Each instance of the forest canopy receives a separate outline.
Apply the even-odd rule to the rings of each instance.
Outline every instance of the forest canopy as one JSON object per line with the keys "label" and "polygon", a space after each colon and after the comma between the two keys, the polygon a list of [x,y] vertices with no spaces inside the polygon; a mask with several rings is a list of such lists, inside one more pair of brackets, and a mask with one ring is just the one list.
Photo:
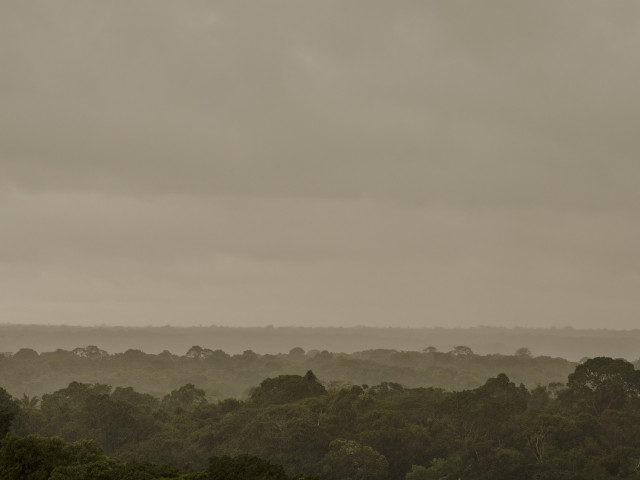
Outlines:
{"label": "forest canopy", "polygon": [[336,388],[343,384],[374,385],[386,382],[395,382],[407,387],[433,387],[456,390],[478,387],[489,377],[505,372],[515,383],[523,383],[529,388],[556,382],[564,382],[576,364],[565,359],[531,355],[524,346],[510,355],[476,355],[469,346],[455,345],[445,352],[429,345],[421,351],[401,351],[390,349],[367,350],[350,354],[315,350],[305,351],[299,347],[292,348],[288,353],[275,354],[259,354],[249,349],[237,355],[196,345],[191,347],[181,356],[166,351],[152,355],[134,348],[121,353],[110,354],[97,346],[78,347],[71,350],[58,350],[39,353],[31,348],[23,348],[11,355],[0,356],[0,373],[4,387],[13,395],[40,395],[60,389],[75,381],[83,383],[103,383],[118,387],[132,387],[138,392],[151,394],[159,397],[188,383],[196,385],[203,390],[209,400],[233,397],[246,399],[250,390],[265,379],[290,374],[303,375],[310,370],[330,388]]}
{"label": "forest canopy", "polygon": [[39,398],[25,395],[17,399],[0,389],[0,417],[4,438],[0,447],[0,478],[144,479],[179,478],[191,480],[245,478],[286,480],[299,476],[324,480],[451,480],[460,478],[489,480],[640,479],[640,372],[625,360],[599,356],[577,365],[564,381],[527,388],[503,373],[490,377],[478,387],[454,391],[431,387],[408,387],[397,383],[324,385],[314,371],[265,378],[243,399],[209,400],[199,386],[189,383],[158,397],[127,387],[113,387],[107,384],[75,382]]}

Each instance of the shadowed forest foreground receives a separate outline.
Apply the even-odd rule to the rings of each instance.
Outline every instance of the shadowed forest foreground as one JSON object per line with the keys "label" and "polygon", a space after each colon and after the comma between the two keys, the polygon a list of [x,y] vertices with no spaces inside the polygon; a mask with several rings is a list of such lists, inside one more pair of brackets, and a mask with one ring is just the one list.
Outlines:
{"label": "shadowed forest foreground", "polygon": [[626,360],[598,357],[578,365],[565,383],[527,388],[511,381],[504,373],[490,378],[480,387],[454,392],[436,388],[406,388],[397,383],[326,388],[310,370],[304,375],[283,375],[263,380],[244,402],[233,398],[209,403],[204,391],[189,383],[159,398],[129,388],[73,382],[65,388],[43,396],[15,399],[0,389],[0,436],[9,432],[0,446],[0,477],[7,480],[64,479],[143,479],[178,478],[193,480],[267,479],[286,480],[297,474],[326,480],[448,480],[459,479],[525,480],[640,479],[640,372]]}

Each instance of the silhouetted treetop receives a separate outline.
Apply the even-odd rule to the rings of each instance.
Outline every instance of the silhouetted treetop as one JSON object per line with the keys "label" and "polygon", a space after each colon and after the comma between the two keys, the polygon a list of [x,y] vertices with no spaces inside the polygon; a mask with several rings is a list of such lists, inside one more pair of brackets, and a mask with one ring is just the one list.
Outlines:
{"label": "silhouetted treetop", "polygon": [[325,387],[321,385],[313,373],[310,369],[304,376],[292,375],[281,375],[277,377],[265,379],[253,392],[251,396],[251,401],[260,405],[275,404],[280,404],[298,401],[305,398],[328,394]]}

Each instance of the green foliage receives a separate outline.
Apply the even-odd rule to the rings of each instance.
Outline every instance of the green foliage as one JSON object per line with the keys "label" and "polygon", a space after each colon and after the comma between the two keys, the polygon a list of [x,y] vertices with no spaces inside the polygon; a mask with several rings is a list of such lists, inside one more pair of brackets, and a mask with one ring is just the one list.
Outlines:
{"label": "green foliage", "polygon": [[411,471],[407,473],[405,479],[408,480],[432,480],[433,476],[428,469],[422,466],[416,465],[412,465]]}
{"label": "green foliage", "polygon": [[[531,391],[502,374],[488,378],[481,386],[456,392],[433,388],[409,388],[393,381],[371,386],[340,383],[326,390],[310,370],[306,375],[281,375],[263,380],[247,401],[231,399],[208,403],[203,390],[189,384],[174,389],[161,400],[130,388],[74,382],[59,391],[44,395],[39,409],[29,401],[17,402],[0,389],[0,403],[12,411],[12,431],[22,434],[57,435],[70,442],[90,437],[95,443],[65,443],[62,439],[27,436],[22,439],[10,434],[3,442],[0,453],[0,479],[154,479],[213,480],[228,478],[258,478],[289,479],[297,473],[326,480],[454,480],[460,478],[475,480],[640,480],[640,391],[637,371],[623,359],[595,358],[578,366],[566,385],[538,386]],[[423,354],[416,352],[389,353],[399,365],[421,361]],[[189,362],[206,362],[214,354],[195,350]],[[443,355],[447,358],[481,361],[479,355]],[[254,352],[244,353],[242,362],[259,361]],[[145,464],[171,462],[176,468]],[[142,358],[140,352],[130,351],[132,358]]]}
{"label": "green foliage", "polygon": [[196,388],[193,384],[187,384],[176,390],[174,390],[168,395],[164,397],[162,403],[163,407],[171,409],[178,409],[187,410],[206,404],[207,402],[204,390]]}
{"label": "green foliage", "polygon": [[[0,445],[0,477],[4,480],[153,480],[159,478],[178,478],[182,472],[170,465],[155,465],[147,463],[126,463],[103,455],[95,445],[87,441],[68,443],[59,438],[53,438],[31,435],[24,438],[8,435]],[[198,476],[194,474],[191,479],[197,480]],[[200,473],[200,478],[205,479],[204,475]]]}
{"label": "green foliage", "polygon": [[480,468],[486,477],[495,480],[530,480],[534,471],[534,467],[524,453],[512,448],[493,448],[487,456],[482,459]]}
{"label": "green foliage", "polygon": [[159,404],[158,400],[154,397],[152,395],[139,393],[135,391],[132,387],[117,387],[111,395],[112,399],[130,404],[138,407],[142,406],[150,408],[157,408]]}
{"label": "green foliage", "polygon": [[306,461],[311,462],[320,458],[311,459],[310,452],[321,452],[329,442],[328,436],[316,423],[316,416],[309,410],[303,406],[295,405],[272,405],[261,411],[239,432],[239,439],[246,450],[256,455],[270,458],[279,463],[289,465],[300,459],[300,455],[307,456]]}
{"label": "green foliage", "polygon": [[35,361],[39,358],[39,354],[35,350],[28,348],[22,348],[11,357],[15,360],[23,362]]}
{"label": "green foliage", "polygon": [[262,381],[259,387],[252,392],[251,397],[251,401],[256,404],[263,406],[275,404],[281,404],[293,402],[306,398],[322,395],[326,395],[326,390],[320,383],[312,371],[308,371],[303,377],[296,375],[281,375],[275,378],[269,378]]}
{"label": "green foliage", "polygon": [[182,478],[177,476],[180,472],[174,467],[166,465],[156,465],[146,464],[124,463],[112,458],[104,457],[94,462],[70,466],[67,465],[56,467],[52,472],[48,480],[154,480],[158,478]]}
{"label": "green foliage", "polygon": [[457,463],[455,458],[448,460],[441,458],[434,458],[430,467],[429,468],[413,465],[410,472],[406,474],[405,480],[439,480],[443,479],[456,478]]}
{"label": "green foliage", "polygon": [[40,398],[37,396],[30,396],[26,394],[23,394],[19,401],[21,407],[29,409],[38,407],[38,406],[40,402]]}
{"label": "green foliage", "polygon": [[239,479],[248,480],[290,480],[284,470],[280,465],[276,465],[266,460],[245,454],[237,456],[233,458],[227,456],[219,457],[212,457],[209,462],[208,472],[211,480],[235,480]]}
{"label": "green foliage", "polygon": [[343,439],[337,439],[332,441],[329,446],[329,450],[324,459],[322,473],[324,477],[333,480],[381,480],[387,477],[388,463],[385,457],[369,446],[360,444],[356,441]]}
{"label": "green foliage", "polygon": [[0,387],[0,439],[6,435],[12,422],[19,411],[19,407],[16,401],[11,398],[7,391]]}
{"label": "green foliage", "polygon": [[349,354],[311,351],[306,353],[299,347],[286,354],[262,355],[248,350],[238,355],[230,355],[220,350],[212,350],[195,345],[184,355],[174,355],[167,351],[157,354],[150,354],[137,350],[128,350],[124,353],[110,354],[95,346],[39,353],[29,349],[24,349],[10,357],[0,357],[0,376],[4,388],[13,396],[38,396],[65,388],[69,383],[92,384],[99,382],[117,387],[132,387],[138,392],[151,394],[158,399],[186,384],[195,385],[204,391],[209,401],[246,395],[247,391],[267,377],[275,378],[281,375],[303,375],[311,369],[319,379],[358,385],[376,385],[386,382],[398,383],[411,388],[429,386],[458,390],[479,387],[488,378],[504,372],[514,381],[531,387],[564,381],[576,364],[566,360],[541,356],[533,357],[513,355],[476,355],[461,346],[448,354],[435,351],[419,352],[403,352],[387,349],[370,350]]}
{"label": "green foliage", "polygon": [[303,480],[306,478],[301,476],[289,477],[281,466],[270,462],[262,458],[256,457],[249,455],[239,455],[233,458],[228,456],[220,457],[211,457],[207,471],[209,480]]}
{"label": "green foliage", "polygon": [[573,373],[569,375],[567,386],[569,387],[566,397],[580,408],[586,408],[592,413],[597,415],[608,409],[618,409],[625,408],[630,401],[637,399],[640,394],[640,371],[635,370],[632,364],[623,359],[615,359],[604,357],[596,357],[578,365]]}
{"label": "green foliage", "polygon": [[58,438],[48,438],[32,435],[21,438],[9,434],[2,442],[0,450],[0,477],[4,480],[48,480],[55,469],[61,466],[75,466],[95,462],[102,458],[100,450],[91,442],[85,441],[69,444]]}

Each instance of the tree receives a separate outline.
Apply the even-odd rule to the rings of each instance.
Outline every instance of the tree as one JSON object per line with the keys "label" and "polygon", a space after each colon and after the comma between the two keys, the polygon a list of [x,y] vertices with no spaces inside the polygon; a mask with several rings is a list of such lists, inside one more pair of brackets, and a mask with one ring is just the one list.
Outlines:
{"label": "tree", "polygon": [[61,435],[66,439],[72,441],[84,438],[85,434],[83,433],[84,427],[81,423],[81,417],[80,413],[90,397],[101,395],[108,395],[111,390],[110,386],[102,384],[96,384],[92,385],[76,382],[72,382],[65,388],[57,391],[51,394],[43,394],[41,402],[41,411],[45,418],[47,423],[45,429],[42,433],[49,435]]}
{"label": "tree", "polygon": [[325,455],[323,463],[323,475],[334,480],[341,480],[345,479],[354,480],[381,480],[386,478],[388,469],[388,462],[386,458],[371,447],[364,445],[352,440],[340,439],[336,439],[331,442],[329,446],[329,452]]}
{"label": "tree", "polygon": [[275,378],[268,378],[261,382],[260,386],[251,394],[251,402],[261,405],[281,404],[294,402],[305,398],[323,395],[327,394],[326,390],[318,381],[312,371],[308,371],[303,377],[296,375],[281,375]]}
{"label": "tree", "polygon": [[625,407],[631,399],[637,399],[640,394],[640,371],[635,370],[633,364],[623,359],[614,359],[607,357],[598,357],[588,360],[576,367],[574,373],[570,374],[567,383],[568,389],[564,397],[579,406],[585,407],[594,415],[599,415],[608,408],[621,409]]}
{"label": "tree", "polygon": [[33,361],[39,359],[39,354],[35,350],[28,348],[23,348],[14,354],[12,358],[16,360],[27,361]]}
{"label": "tree", "polygon": [[7,391],[0,387],[0,439],[2,439],[8,432],[12,422],[15,417],[19,412],[19,408],[16,402],[12,398]]}
{"label": "tree", "polygon": [[213,354],[212,350],[198,346],[193,346],[187,351],[186,356],[187,358],[200,360],[207,358]]}
{"label": "tree", "polygon": [[525,357],[529,358],[532,357],[532,353],[530,349],[526,347],[521,347],[516,350],[515,355],[515,356],[520,357]]}
{"label": "tree", "polygon": [[368,413],[359,419],[359,432],[357,439],[361,444],[370,446],[385,457],[389,463],[388,476],[390,480],[401,479],[414,463],[425,463],[430,460],[427,454],[431,441],[427,429],[421,428],[417,425],[412,425],[405,419],[401,408],[388,408],[370,408]]}
{"label": "tree", "polygon": [[[32,435],[22,438],[9,434],[0,445],[0,479],[5,480],[144,480],[177,478],[181,473],[178,468],[165,464],[156,465],[147,463],[126,463],[104,456],[98,448],[90,442],[85,441],[74,443],[68,443],[59,438],[51,438]],[[204,472],[183,477],[182,480],[205,480]]]}
{"label": "tree", "polygon": [[39,404],[40,400],[38,396],[30,396],[25,393],[23,393],[23,395],[19,401],[20,406],[25,409],[32,409],[36,408]]}
{"label": "tree", "polygon": [[95,440],[108,454],[112,454],[129,440],[135,439],[136,428],[137,424],[133,405],[113,399],[107,394],[90,396],[86,401],[82,409],[76,414],[82,437],[86,436]]}
{"label": "tree", "polygon": [[245,454],[233,458],[228,456],[218,457],[212,457],[209,462],[208,472],[211,480],[289,480],[282,466],[273,464],[266,460]]}
{"label": "tree", "polygon": [[162,403],[163,407],[167,408],[188,410],[198,406],[206,404],[207,402],[204,390],[196,388],[193,384],[187,384],[176,390],[174,390],[163,398]]}
{"label": "tree", "polygon": [[439,480],[443,479],[447,480],[456,478],[455,474],[457,471],[454,465],[455,461],[448,461],[442,458],[434,458],[432,464],[429,468],[417,465],[413,465],[411,471],[405,475],[405,480]]}
{"label": "tree", "polygon": [[293,347],[289,352],[289,357],[290,357],[294,360],[298,361],[300,360],[304,360],[305,356],[305,350],[299,347]]}
{"label": "tree", "polygon": [[157,465],[153,464],[129,463],[122,462],[116,459],[104,456],[94,462],[75,465],[58,466],[52,472],[48,480],[161,480],[165,479],[186,480],[206,480],[206,472],[195,472],[189,475],[184,475],[178,476],[181,472],[177,468],[170,465],[163,464]]}
{"label": "tree", "polygon": [[474,352],[469,347],[460,345],[462,346],[455,346],[451,352],[450,353],[455,356],[467,357],[475,355],[474,354]]}
{"label": "tree", "polygon": [[49,479],[56,466],[75,465],[94,462],[102,458],[101,451],[90,442],[86,441],[68,444],[59,438],[49,438],[32,435],[22,438],[9,434],[1,444],[0,453],[0,479],[5,480],[34,480]]}
{"label": "tree", "polygon": [[158,407],[160,402],[156,398],[151,395],[137,392],[131,387],[117,387],[111,395],[111,399],[115,400],[125,402],[135,406],[146,406],[150,408],[154,408]]}
{"label": "tree", "polygon": [[100,359],[105,358],[109,356],[107,352],[98,348],[97,346],[91,345],[84,348],[80,347],[76,348],[72,351],[73,354],[79,357],[91,359]]}
{"label": "tree", "polygon": [[422,466],[416,465],[412,465],[411,471],[405,475],[405,480],[432,480],[433,474],[426,468]]}
{"label": "tree", "polygon": [[245,452],[262,457],[279,464],[291,470],[298,469],[303,466],[307,468],[319,462],[326,451],[330,438],[317,424],[317,415],[305,406],[297,403],[286,405],[270,405],[260,411],[253,420],[236,435],[236,440]]}

